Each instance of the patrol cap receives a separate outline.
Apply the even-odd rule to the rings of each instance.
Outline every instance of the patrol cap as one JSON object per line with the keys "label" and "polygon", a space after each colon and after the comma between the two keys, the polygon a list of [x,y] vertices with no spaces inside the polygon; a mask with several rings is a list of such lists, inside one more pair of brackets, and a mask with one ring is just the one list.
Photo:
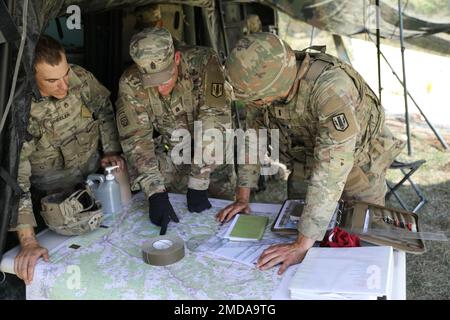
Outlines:
{"label": "patrol cap", "polygon": [[136,22],[135,29],[142,29],[146,27],[154,27],[159,26],[158,24],[162,22],[162,17],[160,8],[160,4],[151,4],[147,5],[141,6],[135,8],[134,12],[136,17]]}
{"label": "patrol cap", "polygon": [[292,86],[296,76],[297,70],[295,54],[289,45],[272,33],[262,32],[251,34],[239,40],[227,59],[225,66],[228,80],[233,87],[235,96],[237,98],[244,101],[253,101],[268,98],[279,98],[281,94],[287,92]]}
{"label": "patrol cap", "polygon": [[136,34],[132,38],[130,42],[130,56],[136,64],[141,74],[141,79],[145,87],[153,87],[163,84],[171,79],[175,71],[174,64],[174,56],[175,50],[171,34],[166,28],[160,27],[154,28],[147,28]]}

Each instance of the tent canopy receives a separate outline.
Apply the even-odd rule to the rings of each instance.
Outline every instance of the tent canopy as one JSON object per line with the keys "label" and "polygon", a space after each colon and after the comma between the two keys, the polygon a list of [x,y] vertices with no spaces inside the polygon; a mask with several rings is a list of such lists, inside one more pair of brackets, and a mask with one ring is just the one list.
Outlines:
{"label": "tent canopy", "polygon": [[[376,11],[375,0],[364,0],[360,1],[350,0],[299,0],[295,1],[285,0],[263,0],[259,2],[272,6],[294,18],[305,22],[317,28],[336,34],[344,36],[356,36],[367,33],[375,35],[377,27],[376,20]],[[446,0],[423,1],[419,0],[402,0],[404,35],[406,42],[427,50],[444,55],[450,55],[450,1]],[[379,30],[382,38],[391,39],[396,39],[400,38],[398,0],[380,0],[380,21]]]}
{"label": "tent canopy", "polygon": [[[376,8],[374,0],[363,0],[359,1],[351,0],[261,0],[257,1],[241,0],[225,0],[221,2],[261,3],[283,12],[294,18],[305,22],[317,28],[336,34],[344,36],[356,36],[368,33],[375,35],[376,31]],[[445,55],[450,55],[450,0],[401,0],[404,17],[404,35],[407,42],[423,49]],[[42,29],[49,19],[66,14],[65,10],[70,5],[74,4],[80,6],[82,12],[95,12],[154,3],[175,3],[206,8],[213,12],[216,2],[212,0],[168,0],[164,1],[156,0],[67,0],[63,1],[53,0],[33,0],[33,5],[36,9],[38,26]],[[380,32],[382,38],[393,39],[399,38],[400,34],[398,26],[399,17],[398,12],[398,0],[380,0]],[[215,23],[213,14],[211,16],[211,24]]]}

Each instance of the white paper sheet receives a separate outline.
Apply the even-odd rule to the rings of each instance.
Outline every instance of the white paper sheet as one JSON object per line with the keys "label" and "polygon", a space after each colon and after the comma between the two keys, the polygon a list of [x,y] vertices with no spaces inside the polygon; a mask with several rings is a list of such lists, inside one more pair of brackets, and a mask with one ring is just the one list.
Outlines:
{"label": "white paper sheet", "polygon": [[294,277],[292,278],[290,286],[291,297],[304,299],[310,296],[317,299],[322,296],[327,299],[334,298],[364,299],[379,296],[389,296],[392,289],[393,255],[392,247],[385,247],[376,246],[372,247],[348,248],[311,248],[303,261],[299,266]]}
{"label": "white paper sheet", "polygon": [[234,241],[221,237],[225,233],[222,229],[216,236],[212,236],[197,248],[197,252],[202,252],[244,264],[250,267],[254,267],[259,257],[263,251],[271,245],[280,241],[271,239],[267,239],[259,241]]}
{"label": "white paper sheet", "polygon": [[251,267],[255,266],[258,259],[264,250],[270,246],[269,244],[262,244],[253,242],[253,244],[243,245],[241,243],[237,244],[232,242],[229,242],[218,248],[212,252],[214,255],[218,256],[234,261],[244,264]]}

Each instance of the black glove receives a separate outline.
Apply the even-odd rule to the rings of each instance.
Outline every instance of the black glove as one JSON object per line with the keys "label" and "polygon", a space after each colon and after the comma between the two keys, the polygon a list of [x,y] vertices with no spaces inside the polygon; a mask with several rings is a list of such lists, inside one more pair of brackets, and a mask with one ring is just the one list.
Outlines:
{"label": "black glove", "polygon": [[178,223],[179,221],[178,217],[177,217],[169,200],[167,192],[163,192],[159,193],[156,193],[149,197],[149,217],[151,222],[156,225],[161,227],[160,235],[164,235],[167,230],[168,223],[172,220]]}
{"label": "black glove", "polygon": [[208,199],[208,195],[207,190],[196,190],[188,188],[187,195],[187,200],[188,210],[191,212],[201,212],[212,207]]}

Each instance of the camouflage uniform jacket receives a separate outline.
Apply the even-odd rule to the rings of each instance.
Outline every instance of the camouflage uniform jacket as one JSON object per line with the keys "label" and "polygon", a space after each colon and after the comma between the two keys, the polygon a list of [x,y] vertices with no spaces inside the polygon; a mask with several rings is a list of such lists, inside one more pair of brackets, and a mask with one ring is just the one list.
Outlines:
{"label": "camouflage uniform jacket", "polygon": [[[318,53],[315,58],[297,53],[297,61],[298,69],[296,81],[286,101],[273,103],[269,106],[254,109],[248,111],[247,128],[268,128],[280,130],[280,153],[283,158],[304,164],[304,171],[310,175],[304,177],[308,180],[308,188],[306,196],[306,205],[298,226],[299,232],[307,237],[318,240],[322,238],[346,183],[347,177],[353,166],[361,166],[369,164],[375,155],[369,154],[369,146],[381,131],[384,123],[384,112],[376,96],[357,72],[350,66],[328,55]],[[245,165],[239,167],[239,186],[256,188],[259,171],[258,165]],[[322,61],[322,67],[312,80],[308,72],[311,66],[317,60]]]}
{"label": "camouflage uniform jacket", "polygon": [[[186,47],[177,48],[181,53],[181,61],[178,67],[178,79],[174,88],[169,97],[162,97],[155,87],[144,87],[141,81],[139,71],[135,63],[125,71],[120,80],[116,119],[122,146],[128,162],[137,169],[137,176],[132,183],[132,190],[143,190],[148,197],[155,193],[165,191],[164,178],[160,171],[154,148],[158,147],[153,138],[154,129],[161,135],[164,143],[170,152],[179,141],[171,141],[171,135],[175,129],[187,129],[194,138],[194,121],[201,121],[203,132],[211,128],[216,128],[222,132],[231,127],[231,117],[229,93],[225,89],[223,71],[216,55],[212,49],[201,47]],[[198,164],[194,161],[191,165],[188,187],[199,191],[208,189],[210,172],[217,166],[212,164],[207,165],[202,162]],[[202,144],[202,153],[213,141]],[[199,136],[196,141],[202,141]]]}
{"label": "camouflage uniform jacket", "polygon": [[[36,177],[50,178],[51,174],[73,169],[86,175],[93,172],[84,172],[87,167],[98,168],[98,150],[100,142],[104,153],[121,151],[112,105],[109,99],[109,91],[97,81],[91,73],[79,66],[72,65],[69,74],[69,87],[67,97],[60,99],[45,97],[38,101],[33,99],[31,106],[27,131],[28,137],[21,148],[18,176],[18,183],[25,192],[22,196],[19,203],[18,227],[22,226],[37,226],[32,210],[30,187]],[[96,164],[88,163],[96,158]],[[60,187],[59,182],[54,188]]]}

